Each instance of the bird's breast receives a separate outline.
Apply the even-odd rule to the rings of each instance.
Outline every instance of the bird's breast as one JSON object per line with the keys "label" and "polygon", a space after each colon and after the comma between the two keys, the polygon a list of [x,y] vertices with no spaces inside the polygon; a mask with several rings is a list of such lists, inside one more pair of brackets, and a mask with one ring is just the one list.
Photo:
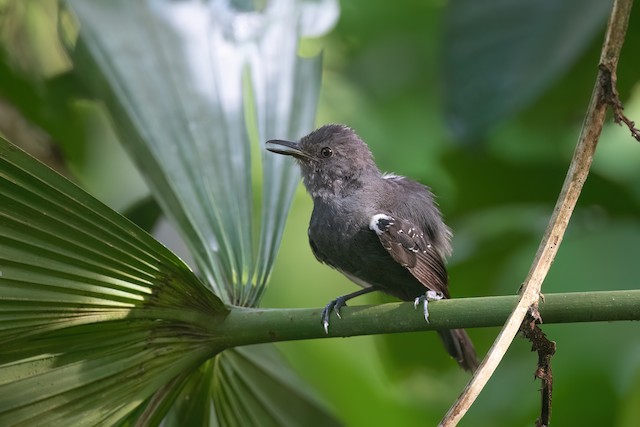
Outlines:
{"label": "bird's breast", "polygon": [[360,209],[355,202],[351,203],[346,201],[339,204],[314,203],[314,207],[310,221],[309,228],[309,236],[320,246],[325,249],[338,249],[349,250],[355,240],[364,230],[366,237],[375,238],[375,234],[369,232],[368,227],[369,218],[365,209]]}
{"label": "bird's breast", "polygon": [[325,203],[314,201],[314,207],[309,225],[309,238],[317,257],[324,262],[338,268],[346,261],[343,261],[351,255],[353,242],[361,227],[360,221],[357,214],[355,214],[339,204],[333,203]]}
{"label": "bird's breast", "polygon": [[401,299],[410,300],[424,292],[424,287],[410,272],[395,261],[384,248],[375,232],[368,228],[371,216],[364,208],[359,212],[350,211],[333,206],[315,204],[308,230],[310,243],[316,257],[321,261],[337,269],[360,285],[366,284],[373,286]]}

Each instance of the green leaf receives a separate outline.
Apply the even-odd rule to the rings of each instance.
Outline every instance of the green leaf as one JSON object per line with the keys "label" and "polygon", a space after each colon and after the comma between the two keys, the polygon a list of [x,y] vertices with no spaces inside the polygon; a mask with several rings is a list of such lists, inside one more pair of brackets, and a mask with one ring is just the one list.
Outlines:
{"label": "green leaf", "polygon": [[266,426],[327,426],[340,424],[295,375],[284,363],[282,357],[272,345],[257,345],[237,348],[225,351],[216,356],[215,375],[216,380],[213,390],[213,398],[221,425]]}
{"label": "green leaf", "polygon": [[[262,9],[244,8],[233,2],[166,1],[134,2],[123,0],[92,2],[70,0],[70,5],[81,23],[80,38],[74,54],[75,64],[80,74],[106,103],[121,137],[145,175],[155,198],[180,231],[194,255],[200,271],[224,302],[240,305],[257,305],[273,263],[294,189],[300,180],[293,162],[271,155],[263,157],[264,189],[260,231],[253,205],[251,134],[258,143],[274,137],[295,139],[312,129],[320,81],[320,59],[301,59],[295,55],[300,34],[317,35],[327,30],[338,14],[335,0],[316,2],[288,2],[288,6],[271,4]],[[255,128],[247,125],[254,120]]]}
{"label": "green leaf", "polygon": [[[158,426],[163,422],[164,418],[173,405],[176,399],[186,386],[188,388],[192,379],[203,379],[202,375],[193,375],[188,372],[183,372],[161,388],[135,410],[128,415],[127,419],[120,423],[121,426],[137,426],[141,425],[148,426]],[[203,366],[207,366],[210,362],[206,362],[198,369],[194,373],[198,374]],[[171,420],[165,420],[163,425],[167,426],[171,425]],[[209,425],[209,423],[204,423],[192,424],[202,426]],[[197,396],[194,396],[194,402],[197,401]]]}
{"label": "green leaf", "polygon": [[286,362],[273,345],[254,345],[226,350],[204,364],[185,381],[180,394],[164,421],[167,426],[179,426],[186,425],[203,426],[207,425],[278,426],[320,425],[327,426],[340,424],[327,408],[326,404],[320,401],[307,386],[299,380],[295,373],[288,368]]}
{"label": "green leaf", "polygon": [[451,130],[459,137],[465,139],[476,139],[484,134],[494,125],[528,105],[569,68],[585,50],[605,24],[611,2],[598,0],[580,0],[564,1],[546,0],[531,2],[524,0],[495,0],[479,2],[471,0],[456,0],[449,3],[444,28],[443,62],[444,94],[445,108]]}
{"label": "green leaf", "polygon": [[80,189],[6,141],[0,140],[0,304],[0,425],[42,425],[111,424],[121,419],[177,376],[191,370],[220,350],[212,345],[211,328],[223,320],[227,310],[219,299],[174,255],[145,232]]}
{"label": "green leaf", "polygon": [[[215,426],[220,425],[217,416],[217,409],[213,404],[211,394],[212,385],[214,381],[214,373],[216,359],[212,359],[203,364],[198,371],[193,373],[175,402],[164,421],[166,426],[181,426],[185,425],[204,426]],[[238,422],[233,424],[240,425]]]}
{"label": "green leaf", "polygon": [[[80,39],[74,54],[77,71],[92,86],[107,106],[122,139],[144,172],[156,200],[182,233],[196,259],[200,272],[225,302],[241,305],[257,305],[275,258],[294,189],[299,183],[298,171],[292,161],[268,154],[262,157],[263,175],[262,211],[259,217],[254,213],[251,142],[261,143],[270,138],[296,139],[312,129],[320,81],[320,58],[302,59],[296,56],[299,35],[315,36],[326,30],[337,17],[337,1],[273,3],[261,10],[240,10],[236,4],[195,2],[153,2],[132,4],[121,0],[110,2],[70,2],[81,23]],[[308,417],[321,424],[335,424],[294,379],[273,373],[267,382],[263,377],[270,370],[292,376],[286,367],[260,357],[233,364],[235,357],[207,362],[185,379],[176,380],[175,387],[160,390],[126,420],[157,424],[180,388],[179,398],[164,420],[169,425],[210,425],[219,422],[241,425],[256,399],[264,404],[255,408],[270,411],[273,405],[278,415],[267,413],[265,420],[279,419],[284,425],[297,425]],[[222,382],[221,375],[235,372],[251,385],[266,384],[270,387],[241,387],[235,382]],[[238,410],[231,412],[220,406],[222,401],[232,401]],[[278,391],[291,389],[293,383],[297,384],[296,398]],[[298,411],[283,411],[284,403],[296,404]]]}

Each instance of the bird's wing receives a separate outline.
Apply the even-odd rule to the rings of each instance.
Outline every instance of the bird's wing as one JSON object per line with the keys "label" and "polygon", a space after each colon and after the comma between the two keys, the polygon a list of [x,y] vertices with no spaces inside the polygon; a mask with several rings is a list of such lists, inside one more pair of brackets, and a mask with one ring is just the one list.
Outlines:
{"label": "bird's wing", "polygon": [[441,293],[444,297],[449,298],[447,286],[448,278],[443,259],[428,240],[427,233],[415,224],[403,219],[383,214],[378,214],[371,217],[370,229],[376,232],[383,247],[387,250],[394,260],[410,271],[426,288]]}

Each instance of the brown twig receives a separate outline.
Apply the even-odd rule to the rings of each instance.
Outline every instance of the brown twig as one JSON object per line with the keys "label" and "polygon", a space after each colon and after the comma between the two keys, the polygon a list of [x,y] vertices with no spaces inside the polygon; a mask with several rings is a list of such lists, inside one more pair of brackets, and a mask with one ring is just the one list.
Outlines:
{"label": "brown twig", "polygon": [[510,316],[487,355],[460,396],[441,421],[440,426],[449,427],[457,425],[486,384],[495,371],[518,331],[529,309],[537,310],[541,286],[554,259],[589,171],[600,134],[603,127],[607,104],[603,102],[605,89],[602,83],[606,78],[603,73],[614,76],[626,32],[628,21],[633,0],[615,0],[608,23],[600,59],[599,72],[578,142],[562,188],[548,226],[543,237],[529,272],[524,282],[519,302]]}
{"label": "brown twig", "polygon": [[551,359],[555,353],[556,349],[556,343],[549,340],[537,324],[541,318],[537,309],[532,309],[527,315],[521,326],[520,331],[524,337],[532,342],[532,351],[538,352],[538,362],[535,377],[540,379],[542,384],[541,393],[541,414],[536,423],[536,427],[547,427],[550,423],[552,400],[553,376],[551,366]]}
{"label": "brown twig", "polygon": [[602,79],[601,84],[604,89],[603,97],[602,101],[610,106],[612,110],[614,118],[614,122],[620,125],[625,124],[629,129],[632,136],[638,141],[640,141],[640,129],[635,127],[635,122],[629,119],[623,112],[624,108],[620,99],[616,83],[617,80],[615,70],[609,70],[604,64],[600,64],[599,68],[601,72],[600,76]]}

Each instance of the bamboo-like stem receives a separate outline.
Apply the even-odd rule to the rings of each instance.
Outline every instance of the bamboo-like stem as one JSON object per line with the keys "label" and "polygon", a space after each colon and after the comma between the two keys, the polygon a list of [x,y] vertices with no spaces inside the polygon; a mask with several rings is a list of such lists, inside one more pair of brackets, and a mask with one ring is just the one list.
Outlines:
{"label": "bamboo-like stem", "polygon": [[[421,310],[415,310],[412,303],[392,303],[377,305],[343,307],[342,319],[333,316],[328,336],[324,331],[320,321],[320,309],[255,309],[234,307],[223,322],[210,328],[215,336],[217,349],[259,343],[322,338],[408,332],[455,328],[469,328],[502,326],[519,300],[519,295],[473,298],[460,298],[430,302],[430,324],[425,323]],[[556,323],[640,320],[640,290],[614,291],[546,294],[545,301],[540,303],[539,310],[546,324]]]}
{"label": "bamboo-like stem", "polygon": [[[609,20],[600,59],[599,70],[595,85],[578,142],[562,188],[548,226],[523,285],[520,300],[495,341],[489,352],[460,396],[441,421],[440,426],[449,427],[456,426],[493,374],[516,335],[528,311],[537,305],[540,295],[541,286],[554,259],[589,171],[600,134],[602,130],[608,105],[605,99],[608,92],[615,81],[616,67],[625,36],[633,0],[615,0]],[[545,324],[548,320],[542,314]]]}

